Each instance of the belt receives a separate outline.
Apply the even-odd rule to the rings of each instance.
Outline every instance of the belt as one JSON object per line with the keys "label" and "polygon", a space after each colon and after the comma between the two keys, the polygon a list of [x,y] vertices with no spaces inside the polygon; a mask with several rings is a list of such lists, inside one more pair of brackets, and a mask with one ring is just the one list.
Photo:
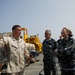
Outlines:
{"label": "belt", "polygon": [[75,70],[75,66],[74,68],[67,68],[69,69],[65,68],[60,68],[63,70],[70,71]]}

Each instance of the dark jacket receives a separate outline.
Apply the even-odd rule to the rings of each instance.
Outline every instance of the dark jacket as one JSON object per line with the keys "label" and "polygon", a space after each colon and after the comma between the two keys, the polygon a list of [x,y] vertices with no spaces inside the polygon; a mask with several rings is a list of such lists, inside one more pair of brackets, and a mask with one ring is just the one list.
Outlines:
{"label": "dark jacket", "polygon": [[43,53],[44,57],[43,61],[46,62],[50,62],[54,61],[55,55],[56,55],[55,52],[56,47],[57,49],[56,41],[55,40],[51,38],[52,39],[47,40],[46,38],[43,42]]}
{"label": "dark jacket", "polygon": [[58,42],[58,50],[57,54],[59,62],[61,66],[61,68],[69,69],[73,68],[71,69],[75,68],[75,40],[73,38],[69,38],[65,40],[63,38],[59,44]]}

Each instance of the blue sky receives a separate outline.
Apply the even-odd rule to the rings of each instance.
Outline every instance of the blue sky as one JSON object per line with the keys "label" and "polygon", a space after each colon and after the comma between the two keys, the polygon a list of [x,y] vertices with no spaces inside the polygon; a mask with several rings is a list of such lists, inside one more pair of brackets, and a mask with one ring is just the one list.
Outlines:
{"label": "blue sky", "polygon": [[18,24],[22,26],[22,27],[26,27],[28,30],[29,36],[32,35],[36,35],[38,32],[40,40],[43,41],[44,37],[44,32],[46,29],[50,29],[52,33],[52,37],[57,40],[59,38],[61,30],[64,27],[66,27],[72,30],[74,37],[75,39],[75,26],[74,28],[75,24],[75,0],[0,0],[0,33],[4,32],[8,32],[12,30],[11,29],[14,24]]}

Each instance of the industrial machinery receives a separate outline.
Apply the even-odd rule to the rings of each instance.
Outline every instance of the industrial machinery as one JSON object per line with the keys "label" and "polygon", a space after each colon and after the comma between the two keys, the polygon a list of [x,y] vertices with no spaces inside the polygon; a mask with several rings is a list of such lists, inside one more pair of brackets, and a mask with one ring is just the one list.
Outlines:
{"label": "industrial machinery", "polygon": [[4,33],[0,33],[0,39],[2,39],[4,37],[11,36],[12,33],[10,32],[2,32]]}
{"label": "industrial machinery", "polygon": [[23,34],[23,38],[26,43],[34,44],[35,46],[35,50],[39,52],[42,52],[42,45],[39,39],[38,35],[33,35],[29,37],[28,36],[28,30],[26,28],[22,28]]}

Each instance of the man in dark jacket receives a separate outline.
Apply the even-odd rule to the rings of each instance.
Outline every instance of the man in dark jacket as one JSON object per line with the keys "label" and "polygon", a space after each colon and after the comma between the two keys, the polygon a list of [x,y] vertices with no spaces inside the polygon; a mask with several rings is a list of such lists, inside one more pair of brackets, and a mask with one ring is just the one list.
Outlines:
{"label": "man in dark jacket", "polygon": [[55,51],[56,47],[57,47],[56,42],[55,40],[51,38],[51,31],[50,30],[46,30],[45,33],[45,38],[46,38],[43,42],[43,51],[44,59],[43,57],[44,67],[44,74],[47,75],[51,75],[51,71],[52,71],[52,75],[57,75],[56,63],[55,59],[56,55]]}

